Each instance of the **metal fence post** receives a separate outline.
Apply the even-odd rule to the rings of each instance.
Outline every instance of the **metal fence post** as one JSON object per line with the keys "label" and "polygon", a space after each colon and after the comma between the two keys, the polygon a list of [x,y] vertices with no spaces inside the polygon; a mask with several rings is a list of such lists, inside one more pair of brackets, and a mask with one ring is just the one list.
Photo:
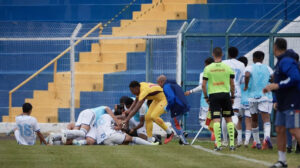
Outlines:
{"label": "metal fence post", "polygon": [[79,23],[74,30],[71,37],[70,42],[71,49],[70,52],[70,78],[71,82],[70,83],[71,87],[70,92],[70,122],[75,122],[75,50],[74,41],[82,26],[81,23]]}

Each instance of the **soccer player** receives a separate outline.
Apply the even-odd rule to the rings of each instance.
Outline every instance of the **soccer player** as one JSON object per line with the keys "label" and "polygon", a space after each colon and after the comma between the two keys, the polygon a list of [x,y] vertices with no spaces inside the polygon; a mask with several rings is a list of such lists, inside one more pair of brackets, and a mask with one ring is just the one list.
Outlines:
{"label": "soccer player", "polygon": [[[148,109],[146,102],[145,101],[139,110],[129,121],[129,129],[130,129],[129,133],[130,135],[134,135],[135,133],[141,138],[147,140],[147,137],[145,125],[145,114],[147,113]],[[128,110],[133,103],[135,98],[134,99],[126,96],[122,96],[120,100],[120,104],[124,104],[124,107],[125,111]]]}
{"label": "soccer player", "polygon": [[[246,91],[244,91],[245,84],[244,83],[245,74],[243,74],[243,77],[241,87],[241,108],[240,108],[238,117],[239,121],[237,127],[241,129],[242,127],[242,118],[245,117],[245,124],[246,128],[245,133],[245,137],[244,146],[247,147],[248,147],[251,136],[252,122],[251,115],[249,107],[248,94],[248,90]],[[248,60],[247,58],[243,56],[244,57],[240,57],[238,60],[244,63],[244,64],[246,68],[248,64]],[[242,135],[240,134],[238,134],[238,139],[242,139]],[[242,143],[238,143],[238,145],[240,144]],[[239,130],[238,128],[237,130]]]}
{"label": "soccer player", "polygon": [[96,108],[83,110],[79,115],[77,121],[73,130],[63,130],[62,141],[65,145],[68,139],[85,138],[90,129],[94,124],[95,120],[97,120],[97,117],[101,117],[105,112],[106,111],[115,121],[115,122],[120,124],[120,122],[114,115],[110,108],[105,106],[101,106]]}
{"label": "soccer player", "polygon": [[[228,50],[228,59],[223,61],[226,65],[230,66],[235,73],[235,77],[234,81],[235,87],[235,97],[233,107],[234,114],[233,119],[233,121],[236,127],[238,135],[237,138],[237,145],[238,147],[241,146],[242,142],[242,125],[241,120],[238,120],[237,117],[239,117],[239,111],[241,107],[241,89],[240,84],[242,83],[242,79],[245,69],[245,65],[241,62],[236,59],[238,55],[239,52],[237,48],[235,47],[230,47]],[[227,131],[226,127],[225,122],[222,122],[222,132],[223,136],[227,138]],[[226,141],[223,143],[226,144]]]}
{"label": "soccer player", "polygon": [[174,135],[174,132],[169,128],[167,126],[164,122],[160,117],[165,111],[164,109],[167,105],[167,101],[162,89],[159,85],[151,83],[132,81],[129,86],[131,93],[137,96],[135,100],[129,109],[127,113],[129,114],[125,120],[124,120],[123,124],[128,122],[135,114],[140,108],[142,106],[146,99],[149,100],[153,100],[151,104],[145,117],[146,125],[147,137],[148,141],[152,142],[153,140],[152,136],[153,126],[153,122],[154,122],[167,132],[167,136],[164,142],[166,144],[171,141]]}
{"label": "soccer player", "polygon": [[234,143],[234,125],[231,118],[233,115],[232,104],[234,100],[235,96],[234,85],[234,71],[227,65],[222,62],[222,49],[218,47],[213,49],[213,57],[215,62],[207,66],[204,70],[202,88],[204,96],[209,106],[214,124],[213,127],[216,139],[216,146],[215,150],[217,151],[221,150],[221,137],[220,118],[223,117],[225,118],[229,135],[230,143],[229,141],[230,150],[235,150]]}
{"label": "soccer player", "polygon": [[16,126],[14,129],[14,133],[17,143],[21,145],[34,145],[36,140],[36,133],[39,138],[41,144],[47,144],[43,136],[40,131],[40,129],[38,125],[38,123],[35,117],[30,116],[32,109],[32,105],[29,103],[24,103],[22,107],[23,113],[20,115],[16,117]]}
{"label": "soccer player", "polygon": [[[104,145],[119,145],[123,144],[126,145],[129,143],[141,145],[159,145],[159,142],[154,143],[150,142],[138,137],[132,137],[125,133],[121,131],[121,127],[119,127],[119,126],[109,114],[104,114],[100,116],[101,117],[97,120],[97,124],[91,129],[89,137],[92,142],[99,145],[103,144]],[[121,115],[123,110],[119,109],[120,108],[115,108],[114,116],[119,116]]]}
{"label": "soccer player", "polygon": [[[207,117],[207,113],[209,109],[209,105],[207,103],[204,98],[204,94],[201,94],[200,103],[199,119],[201,126],[207,129],[208,127],[206,126],[205,121]],[[201,72],[199,78],[199,85],[197,87],[185,92],[185,95],[188,96],[193,93],[194,93],[202,91],[203,72]],[[214,62],[213,58],[210,57],[205,60],[205,67],[209,65]]]}
{"label": "soccer player", "polygon": [[298,64],[294,59],[296,53],[292,51],[287,51],[287,43],[285,39],[281,38],[276,38],[273,49],[274,56],[278,59],[278,61],[275,67],[274,82],[265,87],[263,91],[266,93],[275,90],[275,95],[277,102],[277,106],[276,121],[275,121],[277,136],[278,156],[278,161],[271,167],[288,167],[286,157],[286,127],[290,132],[296,139],[299,145],[300,143],[300,98],[299,100],[300,91],[298,87],[300,83],[300,74]]}
{"label": "soccer player", "polygon": [[170,111],[171,113],[171,119],[172,117],[171,123],[181,141],[182,145],[187,145],[189,144],[185,138],[184,132],[181,127],[180,124],[182,120],[184,114],[189,111],[190,107],[186,99],[183,91],[181,87],[177,84],[175,80],[167,80],[166,76],[162,75],[157,78],[157,83],[162,87],[168,102],[168,104],[166,108],[166,111]]}
{"label": "soccer player", "polygon": [[258,115],[260,113],[264,124],[264,133],[263,150],[268,148],[273,149],[272,144],[270,138],[271,127],[270,120],[270,115],[272,111],[272,95],[264,94],[262,91],[268,84],[272,77],[273,71],[269,66],[262,64],[264,57],[264,53],[260,51],[253,52],[253,60],[254,64],[246,67],[245,80],[245,84],[244,91],[248,90],[248,94],[249,106],[252,119],[252,131],[254,142],[253,148],[261,149],[261,143],[259,138]]}

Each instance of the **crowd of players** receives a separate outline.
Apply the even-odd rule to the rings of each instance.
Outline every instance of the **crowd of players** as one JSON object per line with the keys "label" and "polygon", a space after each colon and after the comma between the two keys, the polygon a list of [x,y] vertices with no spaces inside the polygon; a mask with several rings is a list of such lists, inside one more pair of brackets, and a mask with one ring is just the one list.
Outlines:
{"label": "crowd of players", "polygon": [[[36,131],[42,143],[54,145],[70,144],[79,145],[116,145],[125,144],[158,145],[162,143],[160,135],[153,135],[153,122],[166,131],[167,135],[164,141],[165,144],[169,143],[177,132],[180,144],[187,145],[186,134],[181,127],[180,123],[184,114],[189,111],[189,107],[186,96],[196,92],[202,91],[201,97],[199,118],[201,126],[208,128],[206,121],[209,117],[212,121],[211,127],[212,133],[215,137],[215,150],[219,151],[226,145],[232,150],[243,145],[248,148],[251,136],[253,136],[252,148],[263,149],[272,149],[273,147],[270,137],[271,131],[270,113],[275,109],[276,113],[276,124],[278,153],[279,159],[272,167],[287,167],[286,156],[286,149],[291,152],[292,136],[298,141],[298,147],[296,151],[300,152],[299,146],[300,140],[300,88],[299,55],[291,49],[287,50],[287,43],[285,39],[277,38],[274,44],[274,54],[277,59],[277,63],[274,70],[263,63],[265,55],[262,51],[253,52],[253,65],[248,65],[247,57],[238,57],[238,49],[234,47],[229,47],[227,60],[222,60],[222,49],[218,47],[214,48],[213,55],[205,60],[205,69],[200,75],[199,86],[184,93],[182,89],[175,81],[167,79],[164,75],[159,76],[156,84],[132,81],[129,86],[131,93],[137,97],[122,97],[119,104],[115,106],[112,111],[107,105],[85,110],[80,113],[76,123],[70,123],[67,129],[59,133],[52,133],[45,140],[40,132],[36,119],[30,116],[32,107],[28,102],[23,105],[23,114],[16,117],[16,126],[14,130],[17,143],[25,145],[34,145]],[[166,112],[170,113],[172,127],[168,127],[160,116]],[[263,124],[264,139],[260,142],[258,119],[260,114]],[[242,126],[243,116],[245,120],[245,141],[242,140]],[[237,141],[235,146],[235,133],[237,133]],[[286,147],[286,140],[289,145]]]}

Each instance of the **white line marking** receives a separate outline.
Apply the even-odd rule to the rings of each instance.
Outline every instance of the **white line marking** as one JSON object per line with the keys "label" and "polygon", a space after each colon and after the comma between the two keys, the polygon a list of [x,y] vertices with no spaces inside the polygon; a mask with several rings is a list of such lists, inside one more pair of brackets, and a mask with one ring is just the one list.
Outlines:
{"label": "white line marking", "polygon": [[267,162],[254,159],[250,158],[249,158],[235,154],[226,154],[218,152],[216,152],[212,150],[205,148],[199,145],[192,145],[193,148],[199,149],[215,155],[222,156],[228,156],[239,159],[247,161],[261,164],[269,167],[273,165],[272,163]]}

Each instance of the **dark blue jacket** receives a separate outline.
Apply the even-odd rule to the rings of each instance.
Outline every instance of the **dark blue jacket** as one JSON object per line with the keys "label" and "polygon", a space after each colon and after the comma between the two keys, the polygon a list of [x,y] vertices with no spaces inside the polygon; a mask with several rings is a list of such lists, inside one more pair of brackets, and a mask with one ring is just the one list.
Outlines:
{"label": "dark blue jacket", "polygon": [[278,106],[278,110],[281,111],[293,109],[300,109],[300,89],[299,91],[298,86],[300,83],[300,73],[299,69],[298,64],[295,60],[297,56],[297,54],[292,50],[287,50],[286,52],[278,57],[278,61],[275,67],[274,78],[274,82],[278,84],[279,84],[279,89],[275,91],[275,95],[277,100]]}
{"label": "dark blue jacket", "polygon": [[173,118],[177,116],[182,115],[189,111],[190,107],[188,104],[187,100],[181,87],[173,80],[167,80],[164,85],[163,88],[165,94],[168,102],[168,104],[166,108],[168,111],[169,109],[171,113],[171,117]]}

